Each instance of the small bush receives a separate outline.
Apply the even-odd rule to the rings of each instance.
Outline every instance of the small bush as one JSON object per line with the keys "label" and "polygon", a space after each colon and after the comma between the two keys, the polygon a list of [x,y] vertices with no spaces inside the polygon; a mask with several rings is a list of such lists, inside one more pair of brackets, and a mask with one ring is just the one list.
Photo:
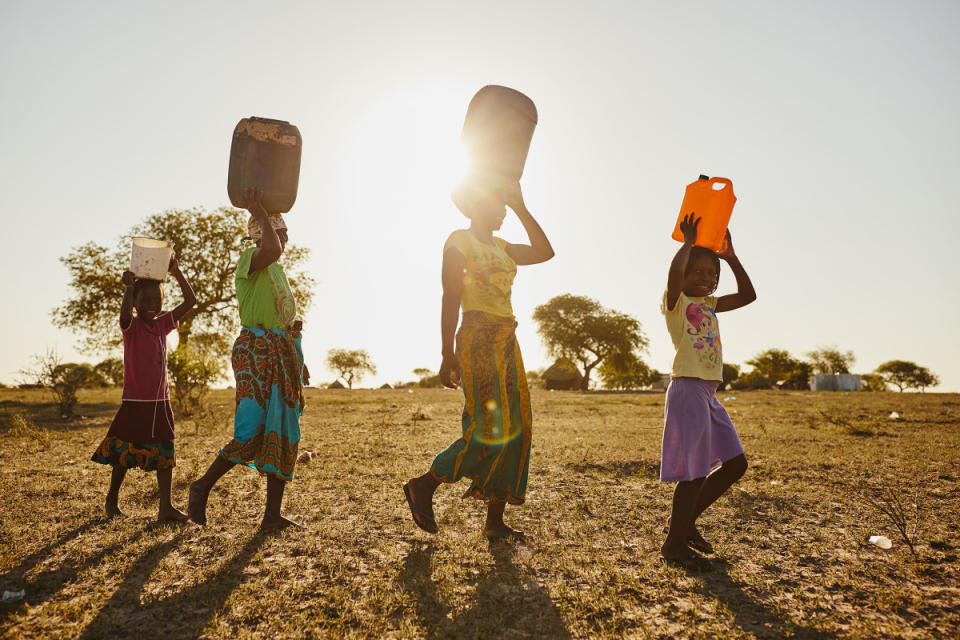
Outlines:
{"label": "small bush", "polygon": [[741,375],[730,383],[730,388],[736,390],[764,389],[768,389],[772,387],[772,382],[766,377],[758,371],[751,371]]}
{"label": "small bush", "polygon": [[14,413],[10,419],[10,427],[8,431],[8,435],[19,437],[24,437],[36,440],[45,451],[50,445],[50,437],[46,430],[36,425],[27,417],[19,413]]}

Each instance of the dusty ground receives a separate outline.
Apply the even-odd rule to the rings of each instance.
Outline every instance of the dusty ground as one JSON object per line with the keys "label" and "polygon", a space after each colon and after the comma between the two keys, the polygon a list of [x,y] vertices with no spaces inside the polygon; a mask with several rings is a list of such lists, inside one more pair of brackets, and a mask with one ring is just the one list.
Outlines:
{"label": "dusty ground", "polygon": [[[656,554],[672,488],[657,481],[663,394],[534,393],[534,446],[527,504],[508,510],[508,523],[529,533],[527,544],[489,546],[480,535],[483,505],[459,498],[467,483],[438,491],[439,536],[422,533],[411,522],[399,484],[426,469],[433,456],[458,435],[461,395],[450,391],[309,391],[302,446],[324,455],[298,468],[285,508],[311,528],[265,538],[255,532],[263,505],[264,481],[251,469],[232,470],[211,497],[209,526],[155,526],[155,475],[131,472],[120,498],[128,518],[107,523],[100,517],[109,469],[88,461],[117,408],[117,390],[83,395],[80,412],[88,417],[66,424],[57,420],[48,399],[38,392],[0,391],[0,591],[25,590],[25,600],[0,606],[0,635],[12,638],[213,637],[567,638],[626,637],[776,638],[957,637],[960,629],[960,453],[960,396],[947,394],[742,392],[721,394],[741,434],[751,466],[742,482],[703,519],[704,530],[718,548],[712,571],[689,572],[662,564]],[[186,507],[186,488],[229,437],[230,391],[215,394],[210,414],[196,421],[179,419],[174,491],[177,504]],[[881,489],[910,523],[905,537],[869,498]],[[887,535],[894,543],[886,552],[867,542],[870,535]]]}

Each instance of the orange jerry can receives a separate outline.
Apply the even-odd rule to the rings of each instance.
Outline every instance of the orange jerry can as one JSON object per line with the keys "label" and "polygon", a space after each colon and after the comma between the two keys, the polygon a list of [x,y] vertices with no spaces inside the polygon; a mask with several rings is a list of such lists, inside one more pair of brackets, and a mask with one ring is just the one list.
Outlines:
{"label": "orange jerry can", "polygon": [[704,247],[719,252],[722,248],[726,230],[736,201],[731,180],[718,177],[711,178],[701,174],[698,180],[687,186],[675,227],[672,235],[673,239],[682,242],[684,238],[680,228],[680,223],[685,216],[692,213],[701,219],[697,229],[697,239],[694,245]]}
{"label": "orange jerry can", "polygon": [[263,191],[262,205],[269,213],[286,213],[292,208],[297,196],[302,144],[302,139],[298,128],[285,121],[255,117],[241,119],[233,133],[228,172],[228,195],[232,204],[237,207],[243,207],[243,195],[247,187],[254,187]]}

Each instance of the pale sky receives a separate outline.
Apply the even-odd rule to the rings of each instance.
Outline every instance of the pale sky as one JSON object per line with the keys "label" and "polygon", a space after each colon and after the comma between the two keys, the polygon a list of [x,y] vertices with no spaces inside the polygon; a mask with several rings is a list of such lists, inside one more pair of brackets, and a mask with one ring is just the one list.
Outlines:
{"label": "pale sky", "polygon": [[[738,200],[730,226],[736,248],[759,293],[756,304],[720,317],[725,362],[740,363],[766,348],[783,348],[798,356],[826,344],[856,352],[855,372],[867,372],[888,359],[910,359],[941,375],[940,391],[960,391],[958,209],[960,162],[960,4],[953,2],[559,2],[41,2],[6,0],[0,5],[0,207],[3,211],[6,265],[0,287],[7,309],[0,320],[0,381],[13,382],[31,355],[55,346],[67,360],[100,360],[74,351],[77,337],[50,325],[50,310],[67,298],[68,273],[57,259],[87,240],[109,245],[144,217],[167,209],[224,206],[231,131],[240,118],[254,115],[288,120],[299,127],[304,141],[298,201],[287,218],[292,243],[311,248],[316,301],[305,317],[304,350],[316,382],[334,379],[322,364],[329,348],[367,348],[380,371],[361,386],[413,379],[412,368],[440,366],[440,261],[445,236],[467,224],[448,197],[464,162],[458,136],[469,98],[485,84],[505,84],[531,96],[540,113],[522,183],[528,205],[551,239],[557,256],[547,264],[520,268],[513,292],[518,334],[528,370],[549,365],[531,317],[534,307],[563,292],[584,295],[639,318],[650,341],[649,364],[668,372],[673,352],[659,308],[670,259],[679,245],[669,238],[686,185],[702,173],[732,178]],[[510,216],[500,235],[513,242],[526,241],[518,221]],[[733,276],[725,267],[719,293],[733,291]]]}

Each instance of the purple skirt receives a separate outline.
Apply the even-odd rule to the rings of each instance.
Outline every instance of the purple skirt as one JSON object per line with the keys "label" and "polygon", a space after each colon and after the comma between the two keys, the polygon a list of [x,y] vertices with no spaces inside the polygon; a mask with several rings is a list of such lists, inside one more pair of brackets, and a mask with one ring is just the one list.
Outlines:
{"label": "purple skirt", "polygon": [[673,378],[670,383],[666,395],[660,478],[662,482],[677,482],[693,480],[707,476],[713,468],[742,454],[744,450],[728,414],[715,396],[719,382],[692,378]]}

